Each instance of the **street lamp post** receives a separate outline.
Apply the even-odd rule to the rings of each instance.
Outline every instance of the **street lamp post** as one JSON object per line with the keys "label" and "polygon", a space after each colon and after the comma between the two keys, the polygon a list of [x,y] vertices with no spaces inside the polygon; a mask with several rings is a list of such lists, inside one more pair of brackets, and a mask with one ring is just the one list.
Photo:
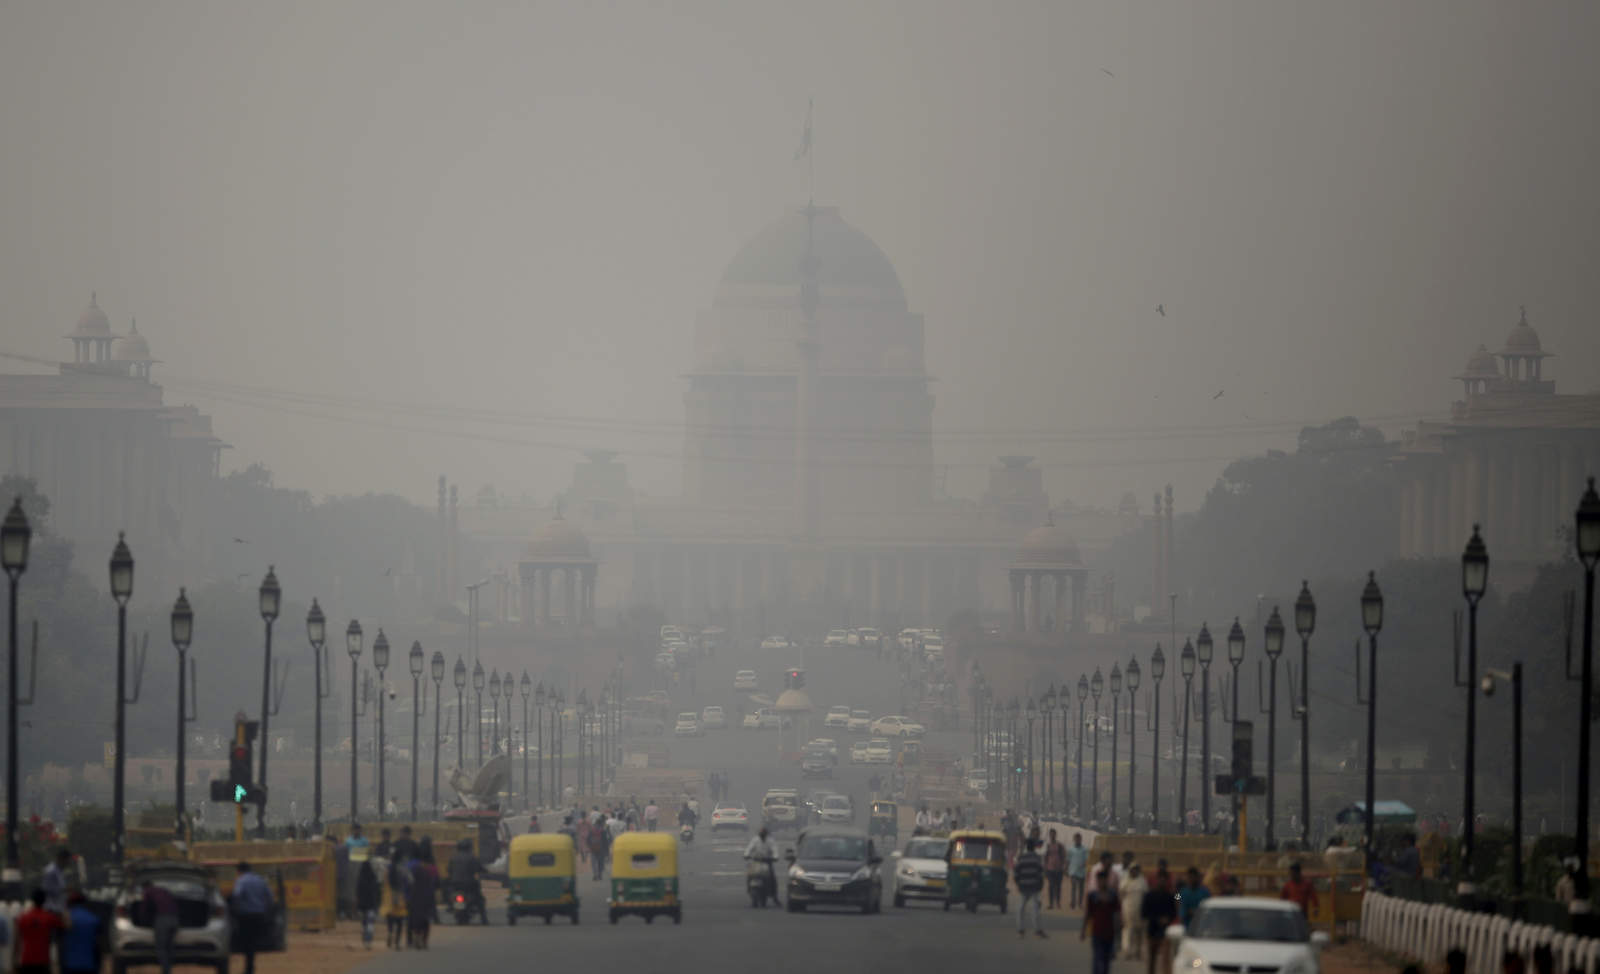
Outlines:
{"label": "street lamp post", "polygon": [[1520,916],[1524,890],[1522,837],[1523,833],[1523,792],[1522,788],[1523,744],[1522,662],[1515,662],[1510,673],[1490,668],[1480,682],[1485,696],[1493,695],[1496,680],[1511,682],[1513,695],[1513,781],[1512,786],[1513,808],[1513,840],[1510,847],[1513,857],[1514,916]]}
{"label": "street lamp post", "polygon": [[1019,762],[1023,759],[1018,740],[1020,729],[1019,717],[1021,708],[1015,695],[1006,707],[1008,742],[1008,767],[1011,773],[1011,794],[1014,807],[1021,807],[1023,797],[1023,788],[1022,767]]}
{"label": "street lamp post", "polygon": [[458,768],[465,769],[464,705],[464,690],[467,680],[467,672],[463,658],[459,655],[453,669],[453,684],[457,692],[457,698],[458,731],[456,739],[458,756]]}
{"label": "street lamp post", "polygon": [[323,684],[324,657],[323,652],[326,642],[326,618],[315,597],[306,619],[308,640],[314,651],[315,689],[314,707],[315,711],[314,730],[314,787],[312,833],[319,836],[322,830],[322,701],[331,691],[331,686],[325,688]]}
{"label": "street lamp post", "polygon": [[1177,809],[1178,830],[1181,835],[1187,831],[1187,770],[1189,762],[1190,703],[1192,695],[1192,685],[1196,664],[1196,654],[1193,644],[1187,639],[1180,653],[1180,673],[1184,682],[1184,707],[1182,723],[1182,754],[1180,759],[1178,808]]}
{"label": "street lamp post", "polygon": [[18,590],[20,575],[26,570],[31,536],[31,529],[18,496],[0,526],[0,562],[9,580],[7,712],[7,794],[5,848],[5,879],[20,882],[20,854],[17,841],[19,824],[18,711],[18,647],[17,624]]}
{"label": "street lamp post", "polygon": [[442,704],[442,682],[446,667],[444,654],[436,649],[430,660],[430,674],[435,684],[435,729],[432,752],[432,793],[429,819],[439,814],[439,771]]}
{"label": "street lamp post", "polygon": [[1079,821],[1085,821],[1081,808],[1083,792],[1082,780],[1084,767],[1083,756],[1085,713],[1086,700],[1090,692],[1090,687],[1087,677],[1081,674],[1077,686],[1077,694],[1079,705],[1079,720],[1077,726],[1077,733],[1076,792],[1079,808],[1078,817]]}
{"label": "street lamp post", "polygon": [[1369,657],[1367,709],[1367,730],[1365,804],[1366,819],[1365,848],[1367,867],[1370,871],[1375,855],[1374,839],[1375,821],[1375,762],[1376,690],[1377,682],[1376,666],[1377,634],[1381,630],[1383,618],[1383,596],[1375,580],[1375,572],[1369,572],[1369,578],[1360,599],[1363,627],[1369,637]]}
{"label": "street lamp post", "polygon": [[543,682],[541,680],[536,686],[534,693],[534,718],[536,745],[539,751],[539,758],[534,762],[536,775],[535,790],[536,803],[542,806],[544,802],[545,791],[544,786],[544,759],[543,716],[546,694]]}
{"label": "street lamp post", "polygon": [[269,571],[263,579],[258,592],[260,614],[264,623],[264,669],[260,726],[260,753],[258,782],[263,798],[258,804],[257,837],[265,839],[265,814],[268,758],[271,747],[268,725],[271,712],[272,666],[272,628],[280,610],[281,591],[273,566],[269,566]]}
{"label": "street lamp post", "polygon": [[509,743],[514,734],[511,718],[511,708],[516,686],[509,670],[502,681],[502,691],[506,707],[506,738],[507,742],[506,755],[508,760],[507,781],[508,798],[515,796],[515,779],[514,770],[510,765],[511,753]]}
{"label": "street lamp post", "polygon": [[126,607],[132,593],[134,560],[121,532],[110,561],[110,591],[118,607],[118,635],[114,743],[112,853],[112,862],[120,868],[125,846],[124,796],[125,792],[125,730],[126,688]]}
{"label": "street lamp post", "polygon": [[1153,711],[1154,717],[1152,755],[1151,828],[1152,832],[1159,832],[1159,815],[1160,725],[1160,712],[1161,684],[1165,670],[1165,656],[1159,643],[1157,643],[1150,664],[1153,686]]}
{"label": "street lamp post", "polygon": [[186,757],[186,724],[192,720],[188,713],[186,701],[186,685],[189,679],[187,660],[187,652],[192,642],[193,613],[184,589],[180,587],[180,594],[171,611],[170,622],[172,643],[178,654],[178,689],[175,796],[176,835],[184,840]]}
{"label": "street lamp post", "polygon": [[[1572,914],[1589,914],[1591,910],[1591,881],[1589,875],[1589,809],[1592,701],[1593,690],[1592,661],[1596,564],[1600,561],[1600,496],[1596,493],[1594,477],[1590,477],[1576,514],[1576,547],[1585,571],[1585,589],[1582,646],[1576,830],[1576,855],[1580,864],[1574,898],[1569,908]],[[1587,932],[1588,924],[1586,916],[1584,926]]]}
{"label": "street lamp post", "polygon": [[1027,808],[1032,809],[1037,807],[1035,785],[1034,740],[1034,722],[1039,715],[1033,698],[1029,695],[1024,706],[1024,715],[1027,731],[1027,746],[1026,750],[1027,768]]}
{"label": "street lamp post", "polygon": [[418,808],[418,775],[420,760],[420,718],[425,713],[424,699],[422,695],[421,678],[424,667],[425,655],[419,641],[415,640],[408,655],[409,670],[413,678],[413,708],[411,718],[413,737],[411,753],[411,791],[410,800],[412,821],[419,821]]}
{"label": "street lamp post", "polygon": [[1123,683],[1123,677],[1119,664],[1113,663],[1109,676],[1108,686],[1110,693],[1110,707],[1113,723],[1111,750],[1110,784],[1107,823],[1109,827],[1114,829],[1117,823],[1118,775],[1118,757],[1120,734],[1119,720],[1120,716],[1120,694]]}
{"label": "street lamp post", "polygon": [[348,625],[346,634],[347,648],[351,666],[351,692],[352,696],[351,715],[350,817],[352,823],[357,822],[359,817],[358,788],[358,762],[359,758],[358,735],[359,716],[358,699],[359,681],[358,663],[363,647],[363,633],[359,622],[352,619]]}
{"label": "street lamp post", "polygon": [[552,795],[555,802],[559,804],[563,797],[561,784],[564,735],[564,715],[565,693],[558,687],[553,691],[552,704],[552,718],[551,779]]}
{"label": "street lamp post", "polygon": [[1099,809],[1098,798],[1098,785],[1099,775],[1098,754],[1099,702],[1104,684],[1104,680],[1098,667],[1090,683],[1090,692],[1094,700],[1093,737],[1093,770],[1091,776],[1091,798],[1090,823],[1098,822]]}
{"label": "street lamp post", "polygon": [[[1461,868],[1457,891],[1459,898],[1470,900],[1476,892],[1473,878],[1475,835],[1475,761],[1476,745],[1475,722],[1477,690],[1473,683],[1477,675],[1477,615],[1479,603],[1486,590],[1489,558],[1477,524],[1462,556],[1462,578],[1463,594],[1468,604],[1468,661],[1465,682],[1458,680],[1467,690],[1464,773],[1463,830],[1461,849]],[[1520,865],[1521,855],[1518,849],[1517,858]]]}
{"label": "street lamp post", "polygon": [[529,754],[531,747],[528,731],[528,718],[529,702],[532,691],[532,683],[528,673],[525,669],[519,682],[523,700],[522,717],[522,762],[524,793],[524,799],[531,811],[537,807],[537,801],[529,787]]}
{"label": "street lamp post", "polygon": [[480,663],[475,661],[472,672],[472,683],[475,693],[475,717],[477,748],[477,763],[480,768],[484,763],[483,740],[483,723],[481,710],[482,696],[486,681],[486,675]]}
{"label": "street lamp post", "polygon": [[381,626],[373,647],[373,663],[377,673],[377,729],[375,758],[376,764],[377,812],[379,820],[386,819],[385,788],[385,703],[386,687],[384,675],[389,661],[389,644]]}
{"label": "street lamp post", "polygon": [[1141,669],[1136,657],[1132,657],[1124,672],[1126,684],[1129,695],[1129,724],[1130,742],[1129,746],[1130,764],[1128,775],[1129,793],[1129,817],[1128,824],[1130,829],[1137,830],[1136,793],[1136,706],[1137,690],[1141,681]]}
{"label": "street lamp post", "polygon": [[1300,804],[1302,849],[1310,850],[1311,812],[1309,790],[1309,711],[1308,698],[1309,676],[1309,639],[1315,629],[1316,605],[1307,583],[1304,579],[1295,604],[1295,625],[1302,644],[1302,656],[1300,672],[1299,700],[1297,713],[1301,723],[1300,752],[1301,799]]}
{"label": "street lamp post", "polygon": [[499,749],[499,730],[498,726],[500,687],[501,680],[497,670],[493,670],[491,674],[488,685],[492,711],[491,726],[491,736],[489,750],[491,760]]}
{"label": "street lamp post", "polygon": [[[1240,715],[1239,708],[1239,668],[1243,661],[1245,646],[1245,635],[1237,615],[1227,637],[1228,660],[1232,670],[1231,683],[1231,698],[1230,724],[1237,723]],[[1237,830],[1239,819],[1239,809],[1240,797],[1235,789],[1230,796],[1230,805],[1233,827]],[[1230,727],[1230,742],[1232,738],[1232,727]],[[1241,848],[1244,839],[1241,835]]]}
{"label": "street lamp post", "polygon": [[1270,851],[1275,849],[1275,781],[1276,759],[1276,686],[1278,661],[1283,649],[1285,630],[1278,607],[1275,606],[1265,626],[1264,651],[1269,661],[1269,681],[1267,759],[1266,825],[1265,848]]}
{"label": "street lamp post", "polygon": [[1053,683],[1040,699],[1040,710],[1044,721],[1042,730],[1043,758],[1045,773],[1045,799],[1046,807],[1053,812],[1058,808],[1055,781],[1053,741],[1053,719],[1057,698],[1057,688]]}
{"label": "street lamp post", "polygon": [[1211,753],[1210,747],[1209,668],[1213,658],[1214,646],[1207,624],[1203,622],[1195,643],[1196,658],[1201,668],[1201,698],[1202,744],[1200,787],[1202,803],[1202,832],[1209,834],[1213,827],[1210,809]]}

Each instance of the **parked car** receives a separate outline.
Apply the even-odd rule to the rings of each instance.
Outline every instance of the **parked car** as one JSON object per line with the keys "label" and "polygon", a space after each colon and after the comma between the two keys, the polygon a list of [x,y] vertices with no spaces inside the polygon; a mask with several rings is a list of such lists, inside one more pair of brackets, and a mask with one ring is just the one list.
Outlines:
{"label": "parked car", "polygon": [[829,708],[824,720],[824,726],[832,728],[848,728],[851,712],[849,707],[840,705]]}
{"label": "parked car", "polygon": [[156,964],[153,919],[143,905],[142,885],[146,880],[167,891],[177,903],[179,925],[174,940],[174,954],[186,964],[209,966],[224,974],[228,969],[231,950],[232,928],[226,902],[207,868],[181,861],[150,861],[130,865],[125,887],[117,894],[109,936],[112,970],[120,972],[132,966]]}
{"label": "parked car", "polygon": [[734,685],[735,690],[756,690],[758,686],[757,676],[754,670],[739,670],[736,674]]}
{"label": "parked car", "polygon": [[922,724],[903,716],[893,715],[880,718],[871,724],[869,732],[875,735],[904,737],[919,736],[926,732]]}
{"label": "parked car", "polygon": [[866,710],[851,710],[847,725],[847,730],[852,733],[866,733],[870,731],[871,722],[870,712]]}
{"label": "parked car", "polygon": [[722,707],[715,705],[710,705],[704,708],[700,716],[700,722],[703,729],[725,729],[727,725],[725,714]]}

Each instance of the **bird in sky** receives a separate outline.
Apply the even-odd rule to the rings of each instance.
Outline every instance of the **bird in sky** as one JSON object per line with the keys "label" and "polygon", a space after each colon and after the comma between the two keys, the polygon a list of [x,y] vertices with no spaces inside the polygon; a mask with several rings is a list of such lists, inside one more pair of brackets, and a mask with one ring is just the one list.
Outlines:
{"label": "bird in sky", "polygon": [[386,568],[384,573],[385,577],[391,576],[392,572],[392,568]]}
{"label": "bird in sky", "polygon": [[1102,72],[1106,74],[1111,77],[1116,77],[1109,69],[1101,68]]}
{"label": "bird in sky", "polygon": [[1221,398],[1225,392],[1223,390],[1219,390],[1212,398],[1215,400]]}
{"label": "bird in sky", "polygon": [[236,576],[236,580],[241,580],[250,577],[250,573],[246,572],[247,573],[241,573]]}
{"label": "bird in sky", "polygon": [[1165,317],[1166,313],[1164,309],[1164,304],[1158,304],[1157,311],[1160,316]]}
{"label": "bird in sky", "polygon": [[242,544],[247,543],[244,539],[237,537],[233,537],[232,542],[238,544]]}

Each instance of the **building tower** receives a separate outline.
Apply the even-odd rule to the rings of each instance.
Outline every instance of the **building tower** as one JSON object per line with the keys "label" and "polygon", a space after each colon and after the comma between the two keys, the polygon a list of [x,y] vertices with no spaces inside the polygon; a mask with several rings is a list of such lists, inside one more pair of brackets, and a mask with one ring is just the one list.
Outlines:
{"label": "building tower", "polygon": [[96,364],[110,361],[112,345],[114,338],[107,316],[98,306],[96,293],[92,292],[90,305],[81,315],[76,327],[68,336],[74,344],[74,364]]}

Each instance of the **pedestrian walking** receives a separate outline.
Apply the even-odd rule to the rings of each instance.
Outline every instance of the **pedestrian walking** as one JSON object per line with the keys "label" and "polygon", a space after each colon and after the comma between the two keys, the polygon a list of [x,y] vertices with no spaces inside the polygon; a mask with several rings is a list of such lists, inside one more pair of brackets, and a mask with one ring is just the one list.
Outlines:
{"label": "pedestrian walking", "polygon": [[1134,863],[1129,868],[1118,891],[1122,907],[1123,949],[1123,959],[1142,960],[1145,928],[1141,921],[1141,915],[1144,897],[1149,887],[1138,864]]}
{"label": "pedestrian walking", "polygon": [[424,836],[418,846],[416,858],[409,864],[411,875],[411,885],[408,895],[408,916],[412,947],[424,950],[428,949],[431,923],[437,902],[440,879],[433,852],[431,837]]}
{"label": "pedestrian walking", "polygon": [[1159,860],[1157,872],[1144,896],[1140,911],[1146,933],[1147,974],[1156,974],[1158,967],[1166,971],[1166,929],[1176,921],[1177,907],[1171,878],[1165,859]]}
{"label": "pedestrian walking", "polygon": [[1116,947],[1118,927],[1121,920],[1120,904],[1116,895],[1110,888],[1111,870],[1096,872],[1094,885],[1085,897],[1083,922],[1080,931],[1080,939],[1092,938],[1092,974],[1110,974],[1110,966]]}
{"label": "pedestrian walking", "polygon": [[1288,880],[1281,889],[1280,899],[1292,902],[1299,906],[1308,919],[1312,911],[1318,904],[1317,892],[1312,882],[1304,878],[1301,865],[1297,862],[1290,865]]}
{"label": "pedestrian walking", "polygon": [[609,832],[604,826],[590,829],[588,837],[589,847],[589,859],[593,867],[593,881],[601,881],[604,877],[605,864],[609,846]]}
{"label": "pedestrian walking", "polygon": [[656,832],[660,810],[654,799],[650,799],[646,805],[643,813],[646,830],[650,832]]}
{"label": "pedestrian walking", "polygon": [[101,934],[104,926],[98,916],[88,908],[87,900],[81,891],[73,890],[68,896],[67,928],[61,940],[59,956],[62,974],[98,974],[101,968]]}
{"label": "pedestrian walking", "polygon": [[1179,922],[1186,927],[1198,906],[1211,896],[1210,891],[1202,881],[1199,869],[1192,866],[1187,869],[1185,885],[1178,891],[1176,898],[1178,910]]}
{"label": "pedestrian walking", "polygon": [[387,861],[383,886],[382,909],[386,925],[386,946],[391,949],[398,949],[403,946],[409,902],[407,872],[403,864],[393,861]]}
{"label": "pedestrian walking", "polygon": [[161,966],[162,974],[170,974],[173,961],[174,944],[179,925],[179,911],[177,901],[168,890],[146,879],[141,888],[141,906],[152,929],[152,939],[157,963]]}
{"label": "pedestrian walking", "polygon": [[1082,834],[1075,831],[1072,844],[1067,854],[1067,874],[1070,885],[1070,898],[1069,909],[1076,910],[1082,909],[1085,891],[1086,872],[1089,850],[1083,845]]}
{"label": "pedestrian walking", "polygon": [[356,877],[355,888],[355,910],[361,924],[361,934],[363,945],[366,949],[371,950],[374,928],[382,901],[381,878],[372,860],[368,858],[361,861]]}
{"label": "pedestrian walking", "polygon": [[255,955],[266,939],[268,924],[267,919],[274,900],[265,878],[252,871],[249,862],[241,861],[237,867],[237,874],[232,893],[232,907],[246,959],[244,974],[255,974]]}
{"label": "pedestrian walking", "polygon": [[1048,833],[1048,842],[1046,846],[1043,861],[1048,891],[1046,909],[1061,909],[1061,887],[1066,866],[1067,854],[1066,848],[1058,839],[1056,830],[1052,827]]}
{"label": "pedestrian walking", "polygon": [[1044,883],[1044,869],[1042,860],[1037,851],[1038,841],[1030,838],[1026,843],[1023,851],[1018,855],[1013,871],[1013,880],[1021,897],[1017,915],[1017,932],[1019,937],[1025,936],[1027,915],[1031,906],[1035,934],[1041,939],[1047,936],[1042,928],[1040,908],[1040,896]]}
{"label": "pedestrian walking", "polygon": [[34,888],[30,895],[31,906],[16,917],[13,953],[15,974],[51,974],[51,948],[56,935],[66,928],[67,921],[58,913],[45,908],[47,897],[44,888]]}
{"label": "pedestrian walking", "polygon": [[67,910],[68,873],[74,860],[69,848],[64,846],[57,849],[53,861],[44,869],[41,879],[41,887],[45,890],[46,896],[45,908],[64,916]]}

